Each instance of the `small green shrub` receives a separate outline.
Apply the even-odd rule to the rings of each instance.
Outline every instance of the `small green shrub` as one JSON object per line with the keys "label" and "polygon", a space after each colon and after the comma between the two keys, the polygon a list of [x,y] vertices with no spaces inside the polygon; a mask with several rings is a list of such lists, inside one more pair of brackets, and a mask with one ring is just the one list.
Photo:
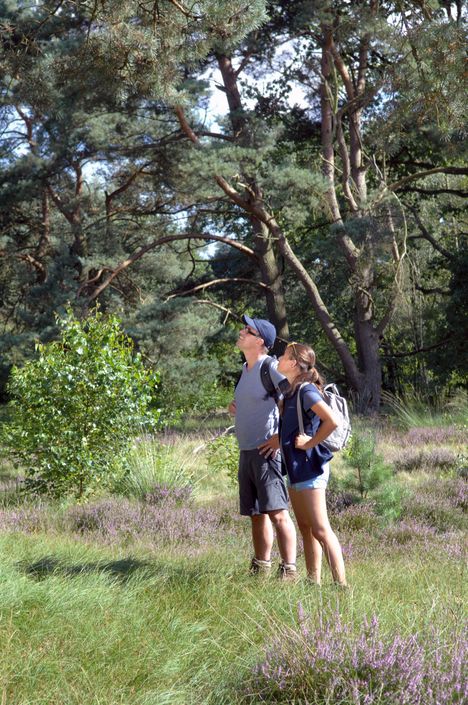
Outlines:
{"label": "small green shrub", "polygon": [[105,318],[98,310],[81,322],[69,310],[65,319],[57,321],[61,328],[60,340],[37,346],[38,357],[21,368],[13,368],[9,385],[11,421],[4,428],[5,443],[18,464],[23,466],[31,488],[58,496],[73,492],[79,497],[97,487],[110,484],[123,471],[133,437],[145,425],[153,425],[158,414],[150,411],[158,376],[145,369],[140,355],[134,353],[132,341],[122,331],[119,320],[114,317]]}
{"label": "small green shrub", "polygon": [[342,482],[343,487],[348,490],[358,492],[362,499],[366,498],[369,492],[374,490],[392,477],[392,469],[384,460],[382,456],[376,452],[376,441],[375,434],[371,432],[354,433],[349,445],[343,455],[345,462],[353,471],[345,476]]}
{"label": "small green shrub", "polygon": [[213,473],[222,474],[227,473],[229,480],[232,485],[237,485],[238,480],[237,478],[238,472],[239,450],[237,440],[234,434],[226,434],[216,438],[209,444],[207,456],[209,470]]}
{"label": "small green shrub", "polygon": [[128,456],[127,471],[114,487],[114,491],[125,496],[142,499],[157,486],[164,486],[168,488],[175,488],[192,487],[198,480],[194,475],[194,471],[192,467],[193,459],[193,450],[187,443],[181,442],[169,444],[158,441],[156,437],[148,435],[136,439]]}
{"label": "small green shrub", "polygon": [[395,521],[401,518],[403,511],[403,504],[410,491],[394,478],[378,487],[373,496],[375,503],[375,510],[377,514],[381,516],[386,520],[390,522]]}

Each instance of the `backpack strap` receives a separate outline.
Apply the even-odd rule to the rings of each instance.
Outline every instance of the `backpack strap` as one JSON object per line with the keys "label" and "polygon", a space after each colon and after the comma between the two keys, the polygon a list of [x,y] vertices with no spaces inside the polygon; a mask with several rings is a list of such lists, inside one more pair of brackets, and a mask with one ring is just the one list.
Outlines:
{"label": "backpack strap", "polygon": [[311,383],[305,382],[300,385],[298,391],[296,403],[297,408],[297,412],[299,423],[300,432],[304,433],[303,427],[304,416],[309,420],[314,419],[315,413],[310,409],[305,410],[303,406],[304,388]]}
{"label": "backpack strap", "polygon": [[302,403],[302,399],[301,392],[306,383],[302,383],[299,387],[297,392],[296,407],[299,426],[299,430],[300,434],[304,434],[303,410]]}
{"label": "backpack strap", "polygon": [[[290,387],[289,381],[285,378],[279,382],[277,389],[271,378],[270,370],[275,358],[267,355],[262,362],[260,370],[260,378],[266,393],[265,399],[272,396],[277,404],[281,395],[285,395],[289,391]],[[243,373],[243,368],[238,377],[234,388],[236,388],[238,385]]]}
{"label": "backpack strap", "polygon": [[280,381],[277,389],[271,378],[270,370],[275,358],[268,356],[263,361],[260,370],[260,376],[263,386],[267,393],[267,397],[273,397],[276,403],[278,403],[280,396],[285,394],[290,389],[290,384],[286,378]]}
{"label": "backpack strap", "polygon": [[329,383],[323,388],[323,392],[330,392],[338,396],[340,396],[339,390],[336,384],[334,383]]}

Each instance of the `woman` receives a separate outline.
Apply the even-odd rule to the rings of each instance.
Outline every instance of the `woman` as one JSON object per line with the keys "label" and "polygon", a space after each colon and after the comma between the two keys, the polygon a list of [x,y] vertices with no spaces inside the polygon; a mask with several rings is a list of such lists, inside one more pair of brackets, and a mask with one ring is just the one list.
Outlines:
{"label": "woman", "polygon": [[[290,342],[276,369],[290,381],[291,393],[284,399],[280,429],[280,443],[288,477],[289,493],[292,505],[303,540],[305,560],[309,579],[320,585],[322,548],[325,552],[335,583],[346,586],[345,569],[340,544],[330,525],[327,513],[325,493],[329,477],[329,462],[333,456],[321,443],[330,435],[337,425],[329,408],[323,400],[320,390],[324,385],[315,367],[315,353],[309,346]],[[297,407],[297,394],[300,394],[305,434],[300,434]]]}

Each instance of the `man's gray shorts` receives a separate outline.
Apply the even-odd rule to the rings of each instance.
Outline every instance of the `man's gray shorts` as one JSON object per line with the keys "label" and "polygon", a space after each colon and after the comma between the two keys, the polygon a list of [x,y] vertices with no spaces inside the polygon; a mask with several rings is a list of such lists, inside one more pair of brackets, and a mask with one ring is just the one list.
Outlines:
{"label": "man's gray shorts", "polygon": [[239,469],[238,475],[240,500],[240,515],[251,516],[278,510],[288,510],[288,494],[281,470],[281,457],[279,451],[274,458],[266,458],[255,448],[254,450],[245,450],[240,452]]}

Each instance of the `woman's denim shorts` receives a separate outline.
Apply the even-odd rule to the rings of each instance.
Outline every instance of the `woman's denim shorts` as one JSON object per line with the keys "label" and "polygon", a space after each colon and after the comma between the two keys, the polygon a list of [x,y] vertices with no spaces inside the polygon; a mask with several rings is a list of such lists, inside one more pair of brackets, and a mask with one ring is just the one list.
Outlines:
{"label": "woman's denim shorts", "polygon": [[325,463],[323,467],[323,473],[315,477],[305,481],[296,483],[290,483],[288,476],[287,480],[287,485],[296,491],[300,491],[306,489],[326,489],[328,484],[330,472],[330,468],[329,463]]}

